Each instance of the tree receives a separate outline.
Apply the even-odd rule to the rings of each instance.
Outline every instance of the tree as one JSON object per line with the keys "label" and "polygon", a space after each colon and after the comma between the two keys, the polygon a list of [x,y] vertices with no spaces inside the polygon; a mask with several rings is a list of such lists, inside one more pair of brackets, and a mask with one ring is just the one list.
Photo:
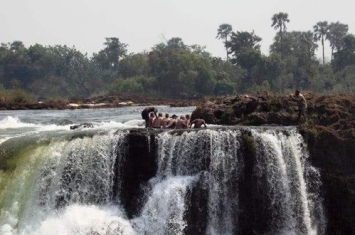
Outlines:
{"label": "tree", "polygon": [[333,58],[334,51],[337,51],[341,49],[343,45],[343,40],[346,35],[347,35],[348,31],[348,25],[340,23],[341,22],[337,22],[335,23],[331,23],[328,27],[328,31],[326,37],[327,40],[329,40],[331,48],[331,56],[332,60]]}
{"label": "tree", "polygon": [[13,43],[12,41],[10,48],[11,50],[16,52],[17,51],[21,49],[25,48],[25,47],[22,41],[14,41]]}
{"label": "tree", "polygon": [[166,44],[157,44],[148,55],[150,71],[149,75],[156,77],[156,84],[155,89],[158,90],[158,94],[170,97],[188,98],[212,94],[215,87],[215,79],[216,73],[213,68],[212,59],[209,54],[204,52],[204,48],[197,45],[189,46],[184,44],[181,38],[171,38]]}
{"label": "tree", "polygon": [[283,55],[283,35],[286,31],[287,30],[286,23],[290,22],[289,18],[288,20],[288,15],[287,13],[279,12],[278,14],[274,14],[272,18],[272,23],[271,27],[274,27],[275,30],[279,29],[279,33],[281,41],[281,58]]}
{"label": "tree", "polygon": [[54,66],[56,62],[60,61],[60,59],[56,60],[58,58],[52,58],[54,57],[53,48],[51,47],[45,47],[39,44],[31,45],[28,49],[28,54],[31,60],[31,75],[36,78],[42,78],[47,76],[51,76],[54,72]]}
{"label": "tree", "polygon": [[[315,59],[315,51],[318,46],[314,40],[313,33],[310,31],[303,32],[299,31],[294,31],[290,32],[285,32],[283,39],[283,47],[284,57],[291,56],[297,57],[298,61],[303,61],[303,65],[309,65],[310,62]],[[274,39],[274,43],[270,47],[271,53],[276,53],[280,51],[281,43],[281,38],[278,34]]]}
{"label": "tree", "polygon": [[210,53],[206,51],[206,46],[202,46],[195,44],[190,46],[189,45],[190,50],[194,53],[198,55],[199,55],[207,57],[211,57],[211,54]]}
{"label": "tree", "polygon": [[117,79],[113,84],[111,88],[111,93],[140,93],[144,92],[144,88],[142,84],[138,82],[136,77],[132,77],[132,78],[121,80],[123,79]]}
{"label": "tree", "polygon": [[335,70],[339,71],[350,65],[355,65],[355,36],[351,34],[349,34],[344,37],[343,41],[343,45],[341,49],[334,53],[334,57],[333,64],[335,68]]}
{"label": "tree", "polygon": [[3,75],[3,85],[6,87],[11,87],[10,81],[14,80],[18,80],[22,86],[26,87],[31,82],[30,69],[30,59],[28,55],[28,51],[27,50],[21,41],[14,41],[5,48],[3,44],[1,51],[5,54],[0,55],[0,59],[2,64],[2,71],[0,71]]}
{"label": "tree", "polygon": [[209,66],[205,66],[205,67],[196,69],[198,73],[197,74],[195,81],[195,90],[199,93],[205,95],[211,95],[213,92],[215,88],[216,83],[214,78],[215,76],[215,74],[213,70],[211,70]]}
{"label": "tree", "polygon": [[[237,59],[240,54],[243,50],[250,49],[260,50],[260,45],[258,44],[261,40],[261,38],[254,34],[254,32],[239,31],[236,33],[232,33],[230,41],[227,42],[227,46],[231,53],[234,57],[234,59]],[[234,60],[235,63],[238,63],[238,60]]]}
{"label": "tree", "polygon": [[323,67],[325,63],[324,50],[324,42],[325,38],[328,33],[329,29],[328,26],[328,22],[326,21],[322,21],[324,22],[319,22],[313,27],[314,29],[314,36],[316,41],[317,41],[321,40],[322,46],[322,55]]}
{"label": "tree", "polygon": [[107,47],[102,51],[104,55],[103,58],[105,58],[109,61],[107,61],[114,71],[117,71],[120,58],[126,55],[127,49],[127,44],[123,43],[120,42],[118,38],[114,37],[109,37],[111,38],[106,38],[106,42],[103,44]]}
{"label": "tree", "polygon": [[187,50],[188,48],[184,43],[182,39],[178,37],[175,37],[171,38],[171,39],[167,41],[167,47],[170,49],[183,50]]}
{"label": "tree", "polygon": [[[292,31],[284,33],[283,46],[284,56],[281,62],[281,57],[279,65],[282,69],[279,74],[274,77],[280,76],[280,87],[282,92],[284,86],[283,82],[288,83],[291,87],[289,88],[305,88],[309,82],[313,69],[313,65],[318,65],[315,56],[315,51],[318,46],[314,39],[312,31],[301,32],[303,31]],[[280,55],[278,52],[280,47],[280,36],[276,35],[274,43],[270,47],[271,53],[273,56]],[[289,80],[285,81],[283,76],[287,76],[290,80],[291,77],[293,81]],[[274,62],[276,62],[277,57],[274,57]],[[267,70],[266,73],[270,73]]]}
{"label": "tree", "polygon": [[229,95],[233,93],[234,91],[234,84],[226,80],[221,80],[217,81],[215,86],[214,93],[216,95]]}
{"label": "tree", "polygon": [[227,46],[232,55],[231,63],[238,65],[246,71],[246,85],[253,85],[253,80],[252,73],[254,68],[258,65],[262,58],[259,43],[262,39],[253,33],[255,32],[249,32],[241,31],[243,32],[232,33],[230,40],[227,42]]}
{"label": "tree", "polygon": [[318,47],[317,43],[315,42],[313,33],[310,31],[306,31],[308,32],[301,32],[301,44],[302,42],[305,46],[306,44],[308,58],[311,59],[313,59],[315,56],[315,51]]}
{"label": "tree", "polygon": [[133,54],[128,55],[120,61],[120,68],[119,73],[123,78],[127,78],[137,76],[149,76],[149,61],[148,54],[146,53],[139,53],[135,54],[131,53]]}
{"label": "tree", "polygon": [[225,48],[226,48],[227,62],[229,59],[229,54],[227,45],[228,37],[231,35],[232,31],[233,30],[231,25],[229,24],[221,24],[218,29],[216,38],[224,40]]}
{"label": "tree", "polygon": [[74,49],[74,48],[70,50],[70,55],[68,71],[68,78],[71,81],[67,83],[72,83],[72,85],[75,85],[75,96],[78,97],[85,97],[90,91],[88,87],[89,74],[90,62],[86,56],[81,53],[81,52]]}
{"label": "tree", "polygon": [[337,74],[337,80],[333,88],[335,92],[340,93],[354,93],[355,91],[355,66],[354,64],[346,67],[341,71]]}

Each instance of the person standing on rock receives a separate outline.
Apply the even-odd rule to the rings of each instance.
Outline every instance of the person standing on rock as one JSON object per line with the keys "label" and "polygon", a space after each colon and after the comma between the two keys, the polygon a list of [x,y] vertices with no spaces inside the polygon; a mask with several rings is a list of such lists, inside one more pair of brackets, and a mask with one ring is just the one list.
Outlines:
{"label": "person standing on rock", "polygon": [[300,92],[299,90],[296,90],[294,96],[293,94],[292,99],[296,100],[298,107],[298,118],[297,122],[300,122],[302,115],[304,118],[305,122],[307,122],[307,118],[305,113],[307,108],[307,102],[305,98]]}
{"label": "person standing on rock", "polygon": [[204,120],[202,119],[196,119],[194,120],[190,123],[190,128],[191,128],[193,124],[194,126],[194,128],[201,128],[203,124],[206,129],[207,127],[207,126]]}
{"label": "person standing on rock", "polygon": [[147,107],[142,111],[141,115],[143,120],[144,118],[145,122],[145,127],[147,128],[149,125],[149,116],[152,111],[155,115],[156,117],[157,109],[154,107]]}

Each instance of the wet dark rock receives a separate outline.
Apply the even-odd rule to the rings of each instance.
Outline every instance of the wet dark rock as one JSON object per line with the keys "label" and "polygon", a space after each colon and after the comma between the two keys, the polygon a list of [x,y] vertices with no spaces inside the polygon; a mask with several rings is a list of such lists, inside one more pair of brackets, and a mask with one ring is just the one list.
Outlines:
{"label": "wet dark rock", "polygon": [[121,179],[115,179],[121,182],[121,192],[120,199],[123,204],[128,217],[131,218],[139,213],[142,208],[144,201],[144,191],[143,189],[147,187],[148,181],[156,175],[157,169],[155,134],[159,132],[152,130],[143,129],[139,130],[131,130],[127,140],[128,151],[127,152],[127,158],[119,164],[122,172]]}
{"label": "wet dark rock", "polygon": [[208,217],[208,194],[207,177],[202,173],[197,180],[189,190],[186,197],[186,201],[188,206],[184,218],[186,222],[187,220],[187,225],[184,231],[184,234],[189,235],[202,234],[206,233]]}
{"label": "wet dark rock", "polygon": [[[310,153],[310,159],[313,165],[321,170],[322,185],[324,201],[328,223],[327,234],[355,234],[355,216],[354,212],[355,208],[355,159],[354,155],[355,151],[355,140],[352,133],[346,138],[340,137],[337,132],[326,127],[320,126],[309,127],[307,126],[301,126],[301,131],[308,145],[308,149]],[[345,132],[342,132],[345,137]]]}
{"label": "wet dark rock", "polygon": [[89,128],[93,128],[94,126],[94,124],[92,123],[83,123],[79,124],[70,126],[70,129],[74,130],[75,129]]}

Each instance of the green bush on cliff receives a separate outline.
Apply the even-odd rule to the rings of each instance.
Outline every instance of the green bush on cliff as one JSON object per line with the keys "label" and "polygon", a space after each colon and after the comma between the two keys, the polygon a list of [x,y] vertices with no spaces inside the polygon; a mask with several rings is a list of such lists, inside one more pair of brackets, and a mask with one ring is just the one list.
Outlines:
{"label": "green bush on cliff", "polygon": [[25,103],[29,103],[33,101],[33,100],[30,94],[24,90],[22,89],[13,89],[9,90],[3,89],[0,88],[0,101],[10,103],[21,103],[21,104]]}
{"label": "green bush on cliff", "polygon": [[130,78],[128,79],[119,79],[115,81],[111,90],[112,93],[141,93],[145,90],[144,89],[143,85],[136,80],[136,78]]}
{"label": "green bush on cliff", "polygon": [[15,89],[10,91],[10,101],[14,103],[28,103],[32,101],[31,95],[27,93],[27,92],[22,89]]}

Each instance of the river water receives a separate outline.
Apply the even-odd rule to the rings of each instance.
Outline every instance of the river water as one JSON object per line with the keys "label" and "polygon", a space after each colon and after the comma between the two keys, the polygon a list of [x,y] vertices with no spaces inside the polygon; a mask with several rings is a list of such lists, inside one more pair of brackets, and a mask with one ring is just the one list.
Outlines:
{"label": "river water", "polygon": [[[53,131],[58,132],[70,132],[70,126],[82,123],[89,122],[94,124],[94,129],[99,130],[138,128],[144,128],[144,121],[141,117],[141,112],[146,106],[133,106],[131,107],[95,109],[56,110],[30,110],[8,111],[0,111],[0,143],[5,140],[12,137],[24,135],[28,135],[36,133]],[[191,114],[195,107],[180,107],[156,106],[160,112],[179,115]]]}

